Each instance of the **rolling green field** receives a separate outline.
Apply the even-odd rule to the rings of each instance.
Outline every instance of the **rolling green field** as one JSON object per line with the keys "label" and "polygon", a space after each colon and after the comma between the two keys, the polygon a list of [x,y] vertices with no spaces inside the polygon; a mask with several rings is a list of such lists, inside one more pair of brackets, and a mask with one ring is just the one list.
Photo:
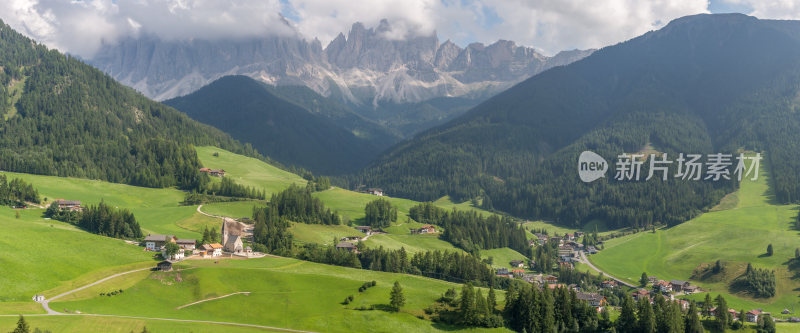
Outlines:
{"label": "rolling green field", "polygon": [[[160,333],[175,332],[211,333],[228,332],[234,333],[245,332],[285,332],[285,331],[205,323],[181,322],[146,319],[111,317],[91,316],[25,316],[25,320],[29,323],[31,330],[35,328],[61,333],[75,333],[96,332],[119,333],[140,332],[146,327],[149,332]],[[11,331],[15,328],[18,317],[0,317],[0,331]]]}
{"label": "rolling green field", "polygon": [[96,205],[102,200],[111,205],[130,209],[134,214],[144,233],[173,234],[183,238],[195,238],[202,236],[197,233],[180,227],[175,222],[191,217],[195,212],[196,206],[180,206],[179,204],[184,198],[184,192],[174,189],[157,189],[110,183],[104,181],[13,173],[5,173],[12,178],[21,178],[33,184],[38,190],[43,199],[47,198],[48,202],[56,199],[79,200],[85,205]]}
{"label": "rolling green field", "polygon": [[398,249],[403,248],[410,253],[423,252],[429,250],[464,251],[445,241],[440,239],[436,235],[409,235],[387,234],[375,234],[365,241],[365,245],[370,248],[377,248],[381,246],[387,249]]}
{"label": "rolling green field", "polygon": [[353,228],[343,225],[324,225],[314,224],[292,223],[289,231],[293,234],[294,240],[303,243],[314,243],[328,245],[332,245],[333,239],[339,239],[348,236],[357,236],[361,237],[365,236],[363,233]]}
{"label": "rolling green field", "polygon": [[520,260],[524,261],[526,268],[529,264],[529,259],[523,255],[516,251],[509,248],[498,248],[500,249],[482,250],[480,251],[480,255],[482,259],[486,259],[490,257],[493,259],[492,267],[497,268],[507,268],[511,269],[510,262],[512,260]]}
{"label": "rolling green field", "polygon": [[[135,316],[237,322],[297,329],[331,332],[374,331],[385,332],[408,331],[418,332],[452,330],[452,327],[445,327],[416,317],[423,315],[422,309],[428,306],[447,289],[458,285],[416,276],[369,271],[319,264],[284,258],[264,258],[245,260],[224,260],[217,263],[209,260],[187,261],[179,265],[186,269],[175,272],[146,272],[121,281],[109,280],[66,301],[50,304],[54,309],[99,314],[121,314]],[[403,286],[407,304],[399,314],[383,310],[387,305],[391,285],[397,279]],[[251,292],[196,304],[179,309],[178,307],[197,301],[235,292]],[[125,292],[115,296],[98,296],[99,291],[119,289],[123,285]],[[357,290],[363,282],[376,280],[378,285],[360,294]],[[339,304],[349,295],[355,295],[355,300],[348,305]],[[375,306],[376,310],[356,310],[361,307]],[[467,331],[485,331],[479,329]]]}
{"label": "rolling green field", "polygon": [[[226,172],[226,177],[230,178],[243,185],[250,186],[260,189],[264,189],[268,198],[273,193],[279,192],[292,184],[305,186],[306,181],[298,175],[280,169],[257,159],[235,154],[219,148],[206,146],[207,147],[196,147],[197,155],[204,167],[215,169],[224,169]],[[213,153],[218,153],[218,156],[214,156]]]}
{"label": "rolling green field", "polygon": [[[755,299],[741,293],[726,296],[730,307],[738,309],[762,308],[773,313],[777,318],[784,308],[800,308],[800,299],[797,294],[800,289],[799,271],[790,271],[788,264],[800,242],[798,231],[792,229],[791,224],[797,214],[797,205],[775,205],[769,187],[769,178],[763,168],[758,181],[743,180],[734,205],[727,201],[724,206],[731,207],[707,213],[680,225],[654,233],[646,232],[610,240],[605,243],[605,250],[589,258],[599,268],[619,278],[634,282],[645,272],[665,280],[675,279],[689,280],[699,264],[710,264],[719,259],[729,264],[731,270],[745,267],[749,261],[753,266],[775,270],[777,279],[777,296],[767,299]],[[690,280],[715,295],[719,293],[729,294],[729,281],[742,273],[733,272],[719,281]],[[765,256],[768,243],[774,246],[774,256]],[[692,298],[700,298],[705,296],[699,293]]]}
{"label": "rolling green field", "polygon": [[233,217],[235,218],[248,217],[252,217],[253,207],[264,207],[267,203],[263,201],[237,201],[235,202],[221,202],[204,204],[201,209],[202,211],[213,215]]}
{"label": "rolling green field", "polygon": [[15,211],[6,207],[0,207],[0,228],[4,235],[0,239],[0,266],[3,271],[0,275],[0,312],[12,312],[18,309],[26,312],[32,309],[28,305],[12,306],[1,305],[5,302],[27,302],[34,304],[31,299],[33,295],[61,286],[69,285],[71,280],[116,266],[145,262],[153,262],[151,258],[152,253],[143,251],[142,247],[126,244],[120,240],[99,236],[82,231],[68,224],[42,218],[43,209],[20,210],[21,215],[19,219],[15,219]]}

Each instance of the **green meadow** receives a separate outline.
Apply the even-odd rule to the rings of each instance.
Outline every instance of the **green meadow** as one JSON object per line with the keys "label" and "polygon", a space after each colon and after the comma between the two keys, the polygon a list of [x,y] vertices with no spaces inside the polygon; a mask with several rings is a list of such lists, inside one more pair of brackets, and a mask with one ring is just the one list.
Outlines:
{"label": "green meadow", "polygon": [[509,248],[498,248],[500,249],[482,250],[480,251],[480,255],[482,259],[487,259],[492,256],[492,267],[497,268],[512,268],[510,265],[510,261],[515,260],[520,260],[524,262],[526,267],[529,265],[529,259],[520,253],[516,251]]}
{"label": "green meadow", "polygon": [[[213,169],[224,169],[226,172],[226,177],[230,178],[243,185],[255,187],[266,191],[267,198],[273,193],[279,192],[292,184],[305,186],[306,181],[298,175],[280,169],[262,161],[257,159],[243,156],[215,147],[205,146],[207,147],[196,147],[197,154],[203,166]],[[215,152],[218,156],[214,156]]]}
{"label": "green meadow", "polygon": [[410,253],[423,252],[429,250],[462,251],[454,246],[450,243],[438,238],[438,235],[417,235],[377,234],[371,236],[365,241],[365,245],[370,248],[375,248],[382,247],[386,249],[393,249],[397,250],[403,248]]}
{"label": "green meadow", "polygon": [[[42,311],[32,306],[32,298],[35,294],[43,292],[47,295],[53,295],[44,291],[60,287],[67,287],[75,280],[98,273],[106,272],[112,267],[140,263],[154,263],[151,252],[145,252],[141,247],[127,244],[121,240],[99,236],[85,232],[65,223],[42,218],[43,209],[13,210],[6,207],[0,207],[0,230],[4,230],[0,241],[0,266],[3,272],[0,276],[0,313],[35,312]],[[4,305],[5,302],[25,302],[30,304],[8,305]],[[20,219],[15,218],[16,211],[20,212]]]}
{"label": "green meadow", "polygon": [[[145,319],[82,315],[78,316],[25,316],[25,320],[29,323],[32,330],[36,328],[61,333],[79,333],[92,332],[119,333],[140,332],[146,327],[149,332],[163,333],[168,332],[216,333],[223,332],[239,333],[244,332],[285,332],[285,331],[236,326],[205,323],[181,322],[150,319]],[[0,330],[10,332],[15,328],[18,317],[0,317]]]}
{"label": "green meadow", "polygon": [[[797,292],[800,288],[800,266],[790,264],[796,248],[800,246],[798,231],[793,229],[791,225],[798,213],[796,205],[775,205],[769,187],[769,177],[763,169],[757,181],[744,180],[735,196],[730,197],[714,210],[677,226],[652,232],[645,232],[606,241],[604,250],[589,258],[596,266],[612,275],[635,283],[643,272],[667,280],[673,279],[690,280],[715,295],[721,293],[725,294],[731,308],[748,310],[760,307],[778,317],[783,308],[800,308],[800,299]],[[770,298],[753,298],[744,293],[731,291],[729,287],[731,281],[742,274],[747,263],[757,267],[775,270],[777,281],[777,296]],[[713,264],[717,259],[726,264],[723,278],[705,279],[692,279],[694,270],[704,264]],[[774,248],[774,256],[765,256],[766,248],[771,243]],[[699,293],[691,298],[700,298],[705,296]]]}
{"label": "green meadow", "polygon": [[[128,280],[109,280],[69,299],[51,304],[54,309],[97,314],[122,314],[132,316],[236,322],[296,329],[330,332],[370,331],[387,332],[408,331],[423,332],[455,329],[417,318],[424,315],[423,310],[448,289],[459,285],[417,276],[378,272],[318,264],[285,258],[263,258],[261,259],[212,261],[208,260],[186,261],[180,264],[181,270],[172,272],[147,272],[130,276]],[[391,286],[394,281],[399,281],[405,290],[406,306],[398,313],[386,311]],[[249,295],[239,294],[180,308],[186,304],[236,292],[249,292]],[[377,281],[377,286],[360,293],[356,290],[366,281]],[[124,292],[114,296],[98,296],[101,291],[118,289],[123,286]],[[349,295],[354,295],[354,301],[347,305],[340,304]],[[467,331],[486,331],[480,329]]]}

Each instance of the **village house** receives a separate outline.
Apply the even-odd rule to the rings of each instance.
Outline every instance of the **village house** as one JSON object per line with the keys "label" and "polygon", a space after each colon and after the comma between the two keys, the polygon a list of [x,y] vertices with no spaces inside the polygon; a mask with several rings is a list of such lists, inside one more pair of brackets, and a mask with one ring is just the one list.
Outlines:
{"label": "village house", "polygon": [[150,251],[158,251],[168,242],[176,243],[177,238],[172,235],[156,235],[148,234],[144,240],[146,249]]}
{"label": "village house", "polygon": [[618,285],[616,281],[612,280],[603,280],[605,281],[601,282],[601,287],[605,289],[607,289],[616,288]]}
{"label": "village house", "polygon": [[688,295],[692,294],[698,291],[699,289],[699,287],[694,285],[690,285],[683,288],[684,293]]}
{"label": "village house", "polygon": [[196,246],[196,240],[192,239],[176,239],[175,243],[181,247],[181,249],[191,251],[195,250]]}
{"label": "village house", "polygon": [[355,236],[346,236],[348,237],[343,237],[339,240],[342,241],[356,241],[356,242],[361,240],[361,237]]}
{"label": "village house", "polygon": [[528,242],[529,246],[537,246],[539,242],[537,239],[529,239]]}
{"label": "village house", "polygon": [[555,284],[558,282],[558,278],[554,276],[550,275],[548,275],[544,277],[544,282],[550,284]]}
{"label": "village house", "polygon": [[684,311],[688,310],[690,306],[690,302],[686,300],[677,300],[674,302],[678,303],[682,310]]}
{"label": "village house", "polygon": [[689,282],[680,280],[671,280],[670,283],[672,286],[672,290],[676,292],[680,292],[686,287],[690,286]]}
{"label": "village house", "polygon": [[368,236],[372,234],[373,232],[370,226],[357,226],[354,228]]}
{"label": "village house", "polygon": [[648,281],[650,284],[654,284],[659,281],[658,277],[656,276],[648,276]]}
{"label": "village house", "polygon": [[524,266],[524,261],[518,260],[513,260],[509,262],[512,267],[523,268]]}
{"label": "village house", "polygon": [[549,238],[549,242],[550,241],[556,242],[560,244],[563,243],[563,238],[556,236]]}
{"label": "village house", "polygon": [[413,233],[420,234],[424,234],[435,233],[436,231],[434,226],[432,225],[423,225],[421,228],[417,229],[412,229],[411,232]]}
{"label": "village house", "polygon": [[496,275],[509,275],[509,270],[506,268],[501,268],[497,269]]}
{"label": "village house", "polygon": [[338,249],[344,249],[352,252],[356,250],[357,249],[355,245],[353,243],[347,242],[338,242],[335,247]]}
{"label": "village house", "polygon": [[539,233],[536,233],[534,234],[540,242],[542,244],[546,243],[549,239],[549,238],[547,235]]}
{"label": "village house", "polygon": [[165,260],[158,263],[156,269],[160,271],[164,271],[167,272],[172,270],[172,262],[168,261],[169,260]]}
{"label": "village house", "polygon": [[223,247],[221,244],[217,243],[214,243],[210,244],[205,244],[203,245],[203,249],[201,255],[214,257],[221,256]]}
{"label": "village house", "polygon": [[199,172],[203,172],[206,173],[211,176],[218,177],[224,177],[226,171],[222,169],[211,169],[203,167],[205,168],[199,168]]}
{"label": "village house", "polygon": [[526,282],[539,285],[543,283],[542,275],[540,274],[524,274],[522,278]]}
{"label": "village house", "polygon": [[574,267],[573,263],[566,261],[567,262],[564,261],[560,262],[559,263],[559,270],[563,271],[564,270],[571,269],[575,268]]}
{"label": "village house", "polygon": [[632,294],[633,299],[637,301],[637,302],[641,300],[639,299],[650,299],[650,292],[644,289],[640,289]]}
{"label": "village house", "polygon": [[658,288],[659,291],[663,293],[669,293],[673,291],[673,285],[669,282],[665,281],[661,280],[663,281],[658,281],[654,286],[654,288]]}
{"label": "village house", "polygon": [[596,254],[598,251],[596,247],[591,245],[587,247],[586,248],[586,252],[589,254]]}
{"label": "village house", "polygon": [[597,293],[585,293],[581,292],[576,295],[578,300],[586,301],[590,306],[597,308],[601,308],[606,305],[606,301],[605,297]]}
{"label": "village house", "polygon": [[384,196],[383,190],[379,188],[369,188],[368,190],[367,188],[367,193],[370,194],[378,196]]}
{"label": "village house", "polygon": [[179,249],[176,253],[170,256],[167,256],[166,249],[166,247],[162,247],[161,252],[162,258],[166,259],[167,260],[171,260],[175,261],[182,260],[185,256],[185,252],[183,249]]}
{"label": "village house", "polygon": [[584,234],[584,233],[580,231],[576,231],[574,234],[575,238],[579,238],[583,236]]}
{"label": "village house", "polygon": [[757,322],[759,317],[762,313],[763,312],[759,309],[754,309],[756,310],[751,310],[746,313],[746,318],[747,322],[755,323]]}
{"label": "village house", "polygon": [[566,288],[568,287],[564,284],[556,283],[558,284],[548,284],[548,288],[551,290],[562,288]]}
{"label": "village house", "polygon": [[575,237],[573,233],[566,233],[564,236],[565,240],[568,241],[574,241],[575,239]]}
{"label": "village house", "polygon": [[512,269],[511,272],[514,276],[520,278],[525,274],[525,270],[523,269]]}
{"label": "village house", "polygon": [[52,204],[56,204],[57,205],[59,209],[66,209],[72,211],[77,211],[79,212],[83,210],[81,206],[81,201],[69,200],[60,199],[56,199]]}

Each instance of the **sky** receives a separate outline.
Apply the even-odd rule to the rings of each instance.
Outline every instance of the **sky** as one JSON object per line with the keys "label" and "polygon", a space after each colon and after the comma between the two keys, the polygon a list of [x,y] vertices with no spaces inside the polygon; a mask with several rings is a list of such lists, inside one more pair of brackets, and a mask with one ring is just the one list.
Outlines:
{"label": "sky", "polygon": [[183,39],[226,39],[249,38],[268,35],[298,35],[309,40],[317,38],[325,45],[341,32],[346,35],[354,22],[362,22],[368,27],[375,27],[381,19],[388,19],[392,27],[386,38],[399,39],[436,33],[441,41],[449,39],[461,46],[474,42],[488,44],[501,39],[514,41],[518,44],[533,47],[550,56],[562,50],[597,48],[614,44],[662,27],[675,18],[693,14],[737,12],[762,18],[783,19],[800,19],[800,0],[372,0],[364,1],[342,0],[1,0],[0,5],[0,18],[15,29],[53,48],[89,59],[104,44],[112,44],[122,39],[149,34],[168,40]]}

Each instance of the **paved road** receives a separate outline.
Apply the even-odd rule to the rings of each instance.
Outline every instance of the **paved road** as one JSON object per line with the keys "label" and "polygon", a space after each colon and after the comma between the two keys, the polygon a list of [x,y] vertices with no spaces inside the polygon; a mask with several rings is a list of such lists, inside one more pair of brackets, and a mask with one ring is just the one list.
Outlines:
{"label": "paved road", "polygon": [[120,273],[112,275],[94,282],[78,288],[66,292],[40,302],[44,308],[48,315],[54,315],[65,315],[64,314],[51,309],[49,306],[49,302],[53,301],[59,298],[93,286],[113,278],[135,272],[149,270],[153,267],[146,267],[144,268],[138,269]]}
{"label": "paved road", "polygon": [[[180,319],[132,316],[97,314],[74,314],[62,313],[54,310],[49,307],[49,302],[53,301],[64,296],[77,292],[106,281],[120,276],[132,273],[151,269],[153,267],[147,267],[115,274],[86,285],[66,292],[40,302],[45,310],[47,314],[29,314],[24,316],[89,316],[102,317],[125,318],[134,319],[155,320],[179,322],[206,323],[211,324],[227,325],[267,329],[277,331],[306,333],[313,333],[315,332],[275,327],[262,325],[227,322],[196,320]],[[19,315],[0,315],[0,317],[4,317],[11,316],[15,317]]]}
{"label": "paved road", "polygon": [[599,269],[592,264],[585,255],[584,251],[580,251],[580,262],[581,262],[588,265],[589,266],[593,269],[604,274],[604,276],[616,281],[621,284],[625,285],[632,288],[639,288],[639,287],[632,284],[628,283],[609,274]]}

